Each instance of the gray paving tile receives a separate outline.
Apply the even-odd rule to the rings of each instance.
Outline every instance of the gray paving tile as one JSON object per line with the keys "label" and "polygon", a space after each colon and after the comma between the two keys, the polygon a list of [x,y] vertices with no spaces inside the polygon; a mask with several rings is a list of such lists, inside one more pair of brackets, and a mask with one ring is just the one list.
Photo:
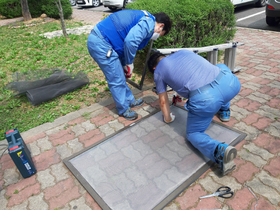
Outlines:
{"label": "gray paving tile", "polygon": [[41,189],[45,189],[47,188],[55,185],[55,179],[53,175],[50,174],[51,170],[49,169],[45,169],[47,170],[37,172],[37,179],[41,185]]}
{"label": "gray paving tile", "polygon": [[242,158],[242,159],[252,162],[255,166],[260,167],[264,167],[262,166],[266,165],[267,161],[264,160],[260,157],[251,153],[250,152],[245,150],[246,149],[241,149],[239,153],[238,151],[238,156],[239,154]]}
{"label": "gray paving tile", "polygon": [[266,150],[256,146],[255,144],[251,143],[248,144],[243,146],[244,148],[248,150],[252,153],[259,156],[263,159],[267,161],[268,160],[273,157],[274,157],[274,155],[270,153]]}
{"label": "gray paving tile", "polygon": [[6,190],[5,189],[1,189],[0,194],[0,207],[1,205],[4,209],[6,207],[8,202],[6,198],[5,197]]}
{"label": "gray paving tile", "polygon": [[255,177],[252,181],[248,181],[246,184],[250,187],[251,187],[253,191],[263,196],[270,201],[273,205],[277,206],[279,202],[280,198],[280,195],[272,188],[263,184],[263,183],[256,178]]}
{"label": "gray paving tile", "polygon": [[56,183],[57,183],[70,177],[68,173],[68,170],[67,170],[62,162],[60,162],[60,163],[52,165],[51,165],[50,169],[51,167],[51,174],[55,177]]}
{"label": "gray paving tile", "polygon": [[91,210],[91,208],[87,205],[84,197],[82,197],[80,198],[70,202],[71,209],[78,209],[87,210]]}
{"label": "gray paving tile", "polygon": [[45,202],[43,198],[44,198],[44,194],[42,192],[38,195],[34,195],[32,196],[28,199],[29,205],[29,209],[32,210],[38,210],[36,209],[40,208],[40,210],[45,210],[49,209],[49,207],[47,203]]}
{"label": "gray paving tile", "polygon": [[51,143],[48,139],[48,137],[44,137],[46,138],[38,139],[37,142],[38,148],[39,146],[42,154],[45,150],[46,151],[52,149],[53,147]]}
{"label": "gray paving tile", "polygon": [[62,144],[64,145],[58,145],[56,148],[57,153],[61,156],[61,160],[62,159],[66,158],[72,155],[73,153],[69,147],[68,148],[67,144]]}
{"label": "gray paving tile", "polygon": [[4,186],[9,186],[9,185],[17,183],[20,180],[21,176],[20,174],[19,176],[19,172],[16,167],[12,167],[14,168],[11,168],[4,170],[3,176],[4,178]]}
{"label": "gray paving tile", "polygon": [[279,138],[280,136],[280,122],[277,121],[277,122],[272,123],[266,130],[269,134],[277,138]]}
{"label": "gray paving tile", "polygon": [[5,209],[16,210],[24,210],[28,209],[28,200],[27,200],[22,203],[18,205],[16,205],[11,208],[7,208]]}

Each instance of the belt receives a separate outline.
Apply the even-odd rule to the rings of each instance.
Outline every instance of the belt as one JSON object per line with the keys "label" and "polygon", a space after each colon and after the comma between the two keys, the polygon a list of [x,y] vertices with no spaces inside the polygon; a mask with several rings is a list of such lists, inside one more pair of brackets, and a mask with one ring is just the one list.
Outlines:
{"label": "belt", "polygon": [[206,90],[212,87],[217,84],[218,84],[218,81],[222,78],[225,73],[224,71],[223,73],[222,69],[220,72],[213,82],[212,82],[197,89],[189,92],[189,98],[193,97],[193,96]]}

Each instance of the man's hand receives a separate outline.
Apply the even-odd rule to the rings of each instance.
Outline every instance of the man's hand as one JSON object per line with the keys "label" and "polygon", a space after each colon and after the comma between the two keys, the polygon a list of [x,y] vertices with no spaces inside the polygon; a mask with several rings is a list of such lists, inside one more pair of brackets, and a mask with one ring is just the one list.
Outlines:
{"label": "man's hand", "polygon": [[175,115],[173,114],[172,113],[171,111],[170,116],[171,120],[167,121],[166,120],[163,116],[164,120],[164,122],[168,124],[169,123],[173,122],[175,119]]}
{"label": "man's hand", "polygon": [[133,69],[134,69],[134,67],[133,63],[125,66],[123,66],[123,68],[125,73],[125,77],[127,78],[131,78]]}
{"label": "man's hand", "polygon": [[176,107],[177,102],[182,102],[182,98],[176,93],[174,95],[173,93],[172,105],[175,105]]}

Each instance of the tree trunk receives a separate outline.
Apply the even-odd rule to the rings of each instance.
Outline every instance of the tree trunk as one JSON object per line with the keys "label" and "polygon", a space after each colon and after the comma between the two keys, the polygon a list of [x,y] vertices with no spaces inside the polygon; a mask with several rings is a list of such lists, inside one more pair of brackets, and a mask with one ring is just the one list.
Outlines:
{"label": "tree trunk", "polygon": [[30,20],[32,19],[29,9],[28,4],[28,0],[21,0],[22,14],[25,22],[26,21]]}
{"label": "tree trunk", "polygon": [[61,19],[61,25],[64,37],[68,37],[67,35],[65,23],[64,19],[63,10],[62,5],[61,7],[61,2],[62,1],[58,0],[58,3],[57,0],[55,0],[55,2],[59,11],[60,21]]}

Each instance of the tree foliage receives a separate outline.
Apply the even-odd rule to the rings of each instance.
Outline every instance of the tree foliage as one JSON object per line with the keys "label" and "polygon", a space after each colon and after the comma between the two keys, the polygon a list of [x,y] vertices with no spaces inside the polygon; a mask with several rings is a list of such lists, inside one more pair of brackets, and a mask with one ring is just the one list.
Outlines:
{"label": "tree foliage", "polygon": [[[54,0],[28,0],[29,10],[33,18],[38,17],[39,17],[44,13],[49,17],[56,18],[60,18],[58,10]],[[0,0],[0,14],[8,18],[11,18],[18,17],[22,16],[21,1],[19,0]],[[70,3],[69,0],[61,0],[61,4],[63,9],[63,14],[65,19],[69,18],[72,14],[72,8]]]}

